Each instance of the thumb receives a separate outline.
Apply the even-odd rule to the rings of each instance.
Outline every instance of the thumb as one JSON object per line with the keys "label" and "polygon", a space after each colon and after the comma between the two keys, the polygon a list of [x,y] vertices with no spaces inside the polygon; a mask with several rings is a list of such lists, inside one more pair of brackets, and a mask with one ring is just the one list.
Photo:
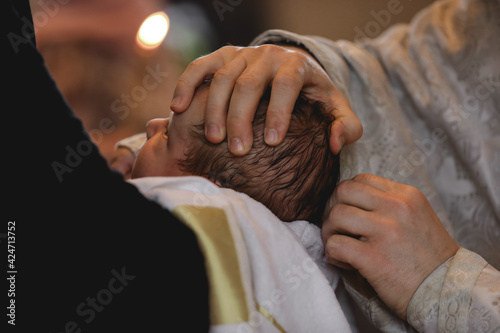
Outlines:
{"label": "thumb", "polygon": [[330,148],[333,154],[338,154],[341,148],[346,145],[353,143],[360,139],[363,133],[363,128],[361,123],[357,117],[355,116],[350,107],[344,107],[340,109],[334,109],[333,113],[335,117],[335,119],[331,127],[330,142]]}

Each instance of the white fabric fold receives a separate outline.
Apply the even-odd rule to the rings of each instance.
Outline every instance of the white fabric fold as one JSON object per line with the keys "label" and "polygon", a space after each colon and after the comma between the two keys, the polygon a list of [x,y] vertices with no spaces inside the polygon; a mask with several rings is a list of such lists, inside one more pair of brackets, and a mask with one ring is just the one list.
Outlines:
{"label": "white fabric fold", "polygon": [[237,323],[212,326],[211,332],[329,332],[352,332],[332,287],[338,280],[338,273],[331,269],[325,269],[322,257],[322,246],[318,228],[304,221],[292,222],[289,227],[275,216],[263,205],[244,194],[228,189],[220,188],[203,177],[189,176],[191,177],[155,177],[134,179],[130,181],[147,197],[174,212],[180,207],[208,207],[223,209],[234,235],[241,234],[243,243],[238,250],[238,258],[248,269],[242,270],[243,279],[248,280],[249,284],[243,283],[246,289],[247,301],[251,309],[249,318]]}

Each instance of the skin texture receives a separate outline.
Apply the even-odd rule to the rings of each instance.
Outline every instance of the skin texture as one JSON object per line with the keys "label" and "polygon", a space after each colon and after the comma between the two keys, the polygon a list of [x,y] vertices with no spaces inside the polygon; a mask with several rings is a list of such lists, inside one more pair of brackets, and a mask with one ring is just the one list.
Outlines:
{"label": "skin texture", "polygon": [[185,172],[181,171],[177,161],[185,158],[186,146],[192,138],[189,132],[191,124],[199,123],[203,118],[205,108],[208,96],[208,84],[201,85],[195,95],[192,102],[186,111],[181,114],[172,114],[170,118],[159,118],[149,121],[146,126],[146,132],[147,140],[141,149],[133,166],[131,174],[131,178],[136,178],[150,176],[180,176],[185,175]]}
{"label": "skin texture", "polygon": [[334,154],[338,153],[343,145],[354,142],[362,136],[362,125],[352,111],[348,102],[331,81],[326,73],[311,55],[299,48],[270,45],[252,47],[240,47],[226,46],[208,55],[199,58],[191,63],[180,77],[175,89],[171,109],[177,113],[184,112],[190,104],[196,88],[206,79],[212,79],[205,115],[205,133],[208,140],[214,143],[220,143],[227,135],[230,151],[236,155],[245,155],[252,147],[252,130],[251,123],[260,98],[269,85],[273,86],[266,118],[265,133],[265,142],[270,145],[279,145],[285,137],[294,103],[301,91],[307,98],[323,102],[336,118],[331,132],[330,147]]}
{"label": "skin texture", "polygon": [[[415,188],[372,175],[362,174],[339,184],[326,209],[327,214],[322,229],[322,235],[328,260],[333,264],[346,269],[357,269],[375,289],[382,300],[402,318],[406,320],[406,309],[411,298],[422,281],[440,265],[457,252],[458,246],[448,234],[424,195]],[[351,110],[349,104],[336,88],[318,63],[306,52],[300,48],[265,45],[256,47],[224,47],[191,63],[178,81],[170,108],[176,115],[185,114],[193,104],[196,109],[195,92],[205,79],[212,79],[212,85],[204,92],[206,107],[196,113],[200,120],[205,120],[205,134],[208,140],[214,143],[221,142],[227,134],[230,151],[236,155],[244,155],[249,151],[252,144],[251,122],[260,98],[267,87],[272,84],[271,100],[266,118],[265,139],[268,145],[279,145],[285,136],[294,102],[301,91],[306,97],[324,102],[336,118],[331,131],[330,148],[333,153],[338,153],[342,146],[355,142],[362,136],[362,126]],[[158,141],[150,141],[155,139],[168,141],[163,132],[167,126],[164,120],[149,124],[152,134],[141,159],[150,159]],[[116,151],[117,156],[111,166],[125,174],[131,167],[131,152]],[[137,176],[147,172],[156,172],[160,175],[175,175],[179,170],[172,169],[148,170],[139,161],[134,168]]]}
{"label": "skin texture", "polygon": [[383,301],[402,318],[406,320],[406,310],[411,298],[424,279],[440,265],[455,254],[459,247],[449,235],[424,195],[417,188],[393,182],[381,177],[367,174],[360,174],[349,180],[345,180],[338,185],[327,207],[331,208],[322,228],[322,237],[325,244],[325,250],[329,262],[342,268],[358,270],[372,286]]}
{"label": "skin texture", "polygon": [[[205,133],[208,140],[214,143],[220,143],[228,134],[229,150],[236,155],[244,155],[250,150],[252,143],[252,121],[259,101],[266,88],[271,84],[272,90],[270,103],[266,118],[265,133],[265,142],[270,145],[278,145],[283,141],[288,127],[294,104],[300,92],[311,99],[323,102],[336,118],[332,125],[329,144],[332,152],[337,155],[343,145],[353,143],[361,137],[363,130],[361,124],[352,111],[349,104],[331,81],[325,72],[312,56],[304,50],[296,47],[271,45],[264,45],[255,47],[224,47],[208,55],[201,57],[190,64],[180,78],[175,89],[171,108],[177,115],[185,112],[194,101],[195,92],[206,79],[213,79],[207,95],[206,106],[202,115],[206,125]],[[116,150],[110,161],[110,167],[120,172],[126,179],[130,177],[134,160],[132,153],[125,147]]]}

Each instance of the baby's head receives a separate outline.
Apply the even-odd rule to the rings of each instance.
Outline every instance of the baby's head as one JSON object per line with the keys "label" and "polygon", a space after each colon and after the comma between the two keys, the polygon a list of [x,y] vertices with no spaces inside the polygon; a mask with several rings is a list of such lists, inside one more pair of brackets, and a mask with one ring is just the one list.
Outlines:
{"label": "baby's head", "polygon": [[[200,115],[190,117],[192,121],[175,116],[170,120],[163,120],[164,125],[157,123],[158,127],[168,127],[168,136],[159,129],[154,135],[149,127],[148,140],[142,148],[133,171],[132,177],[163,175],[198,175],[209,179],[221,186],[245,193],[266,206],[282,221],[290,221],[302,219],[320,225],[321,217],[328,199],[333,192],[339,178],[339,158],[331,153],[329,147],[330,126],[333,121],[333,116],[325,110],[322,104],[299,96],[293,111],[288,132],[283,142],[277,146],[268,146],[264,141],[264,132],[265,118],[270,94],[266,94],[260,101],[253,123],[253,145],[249,153],[243,156],[235,156],[229,152],[226,140],[219,144],[213,144],[206,140],[204,133],[204,125]],[[158,161],[149,161],[155,163],[164,163],[166,174],[143,160],[161,153],[170,155],[169,159],[162,158]],[[163,138],[169,146],[166,150],[160,146],[154,147],[155,142],[148,143],[153,139],[159,141]],[[196,106],[196,97],[190,107]],[[208,91],[201,93],[207,95]]]}

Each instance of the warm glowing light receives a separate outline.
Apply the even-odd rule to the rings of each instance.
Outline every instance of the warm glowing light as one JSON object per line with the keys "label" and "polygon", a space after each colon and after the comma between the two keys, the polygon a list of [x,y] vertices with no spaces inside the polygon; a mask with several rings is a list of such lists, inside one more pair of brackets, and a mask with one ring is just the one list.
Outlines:
{"label": "warm glowing light", "polygon": [[144,21],[138,31],[137,36],[137,41],[139,45],[145,48],[154,48],[161,44],[167,34],[170,25],[168,17],[164,12],[157,12],[148,16]]}

